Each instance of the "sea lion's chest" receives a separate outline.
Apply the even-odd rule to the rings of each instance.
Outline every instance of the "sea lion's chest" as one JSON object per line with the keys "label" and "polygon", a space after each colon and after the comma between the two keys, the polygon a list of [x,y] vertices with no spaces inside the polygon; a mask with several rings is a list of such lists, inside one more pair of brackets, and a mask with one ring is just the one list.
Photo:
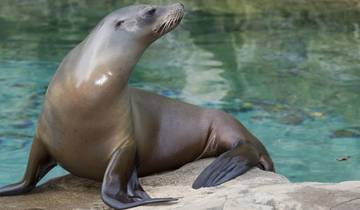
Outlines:
{"label": "sea lion's chest", "polygon": [[119,100],[114,102],[102,103],[100,107],[83,98],[67,95],[67,99],[59,94],[55,95],[48,94],[45,100],[43,110],[39,120],[39,127],[38,132],[41,139],[51,154],[59,164],[72,173],[84,177],[100,179],[111,156],[114,150],[133,138],[132,125],[130,115],[130,107],[122,104],[129,103],[124,100]]}

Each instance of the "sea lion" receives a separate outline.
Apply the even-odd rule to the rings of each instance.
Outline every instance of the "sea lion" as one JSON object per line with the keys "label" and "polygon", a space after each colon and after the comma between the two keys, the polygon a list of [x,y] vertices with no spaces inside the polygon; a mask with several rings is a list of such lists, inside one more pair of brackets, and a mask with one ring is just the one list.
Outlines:
{"label": "sea lion", "polygon": [[41,178],[57,164],[77,176],[102,181],[101,196],[106,204],[116,209],[122,209],[150,203],[174,201],[174,198],[151,198],[143,189],[139,183],[138,177],[179,167],[187,163],[205,157],[220,156],[205,169],[194,182],[193,189],[218,185],[244,173],[252,167],[256,166],[269,171],[274,171],[273,162],[262,143],[233,117],[221,111],[206,109],[133,88],[128,87],[129,75],[146,48],[153,42],[176,27],[180,22],[184,14],[184,8],[181,3],[171,5],[163,6],[135,5],[120,9],[106,16],[81,43],[68,53],[58,68],[47,90],[33,143],[24,177],[21,182],[0,188],[0,196],[23,194],[33,189]]}

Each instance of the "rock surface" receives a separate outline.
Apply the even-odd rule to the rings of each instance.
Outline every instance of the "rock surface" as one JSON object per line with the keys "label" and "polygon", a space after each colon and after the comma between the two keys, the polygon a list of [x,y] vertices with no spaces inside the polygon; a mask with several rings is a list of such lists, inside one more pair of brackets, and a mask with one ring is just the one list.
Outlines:
{"label": "rock surface", "polygon": [[[360,209],[360,181],[351,181],[334,184],[316,183],[290,183],[285,177],[272,173],[262,171],[258,169],[253,169],[244,175],[237,178],[218,187],[194,190],[190,187],[193,181],[203,168],[210,163],[212,159],[207,159],[188,164],[178,170],[147,177],[141,179],[142,184],[149,194],[154,197],[179,197],[178,201],[173,203],[157,205],[136,207],[135,210],[148,210],[152,209],[163,210],[167,209],[186,210],[190,209],[203,210],[261,210],[320,209],[345,210]],[[18,210],[67,210],[71,209],[76,210],[93,209],[91,210],[109,209],[101,200],[99,195],[100,183],[68,175],[52,180],[38,188],[30,194],[24,196],[6,197],[0,197],[0,209]]]}

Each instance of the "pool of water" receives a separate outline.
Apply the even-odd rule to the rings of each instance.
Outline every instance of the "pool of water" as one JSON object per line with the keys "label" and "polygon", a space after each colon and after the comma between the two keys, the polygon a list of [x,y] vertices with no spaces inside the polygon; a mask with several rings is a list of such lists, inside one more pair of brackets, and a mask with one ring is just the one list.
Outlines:
{"label": "pool of water", "polygon": [[[271,154],[277,166],[277,172],[286,176],[292,181],[311,181],[332,182],[360,179],[360,8],[356,1],[300,1],[283,0],[259,1],[255,0],[199,1],[184,0],[187,10],[185,18],[179,28],[151,46],[136,67],[130,80],[131,85],[205,107],[223,109],[237,118],[262,140]],[[81,41],[102,16],[114,9],[135,1],[55,1],[47,0],[15,1],[5,0],[0,3],[0,186],[20,180],[23,174],[46,87],[61,60],[71,48]],[[47,178],[67,173],[62,169],[56,168]],[[342,157],[349,157],[344,161],[337,161]],[[155,3],[167,1],[153,1]]]}

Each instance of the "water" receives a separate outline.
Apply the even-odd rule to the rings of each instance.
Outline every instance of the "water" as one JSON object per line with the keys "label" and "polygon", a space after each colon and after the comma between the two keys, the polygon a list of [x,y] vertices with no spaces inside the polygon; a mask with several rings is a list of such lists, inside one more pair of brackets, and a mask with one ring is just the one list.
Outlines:
{"label": "water", "polygon": [[[236,117],[264,142],[276,164],[278,173],[285,175],[292,181],[310,181],[333,182],[360,179],[360,64],[358,60],[360,53],[360,9],[353,1],[292,1],[288,0],[256,1],[247,0],[237,1],[190,1],[183,1],[188,9],[182,24],[178,29],[157,42],[147,51],[133,73],[130,81],[131,85],[202,106],[223,109]],[[104,14],[132,1],[64,1],[37,0],[16,2],[4,0],[0,4],[0,186],[20,180],[23,174],[46,87],[58,64],[68,51],[84,38],[88,32]],[[57,168],[47,178],[64,174],[64,170]],[[336,158],[350,156],[348,161],[337,161]]]}

